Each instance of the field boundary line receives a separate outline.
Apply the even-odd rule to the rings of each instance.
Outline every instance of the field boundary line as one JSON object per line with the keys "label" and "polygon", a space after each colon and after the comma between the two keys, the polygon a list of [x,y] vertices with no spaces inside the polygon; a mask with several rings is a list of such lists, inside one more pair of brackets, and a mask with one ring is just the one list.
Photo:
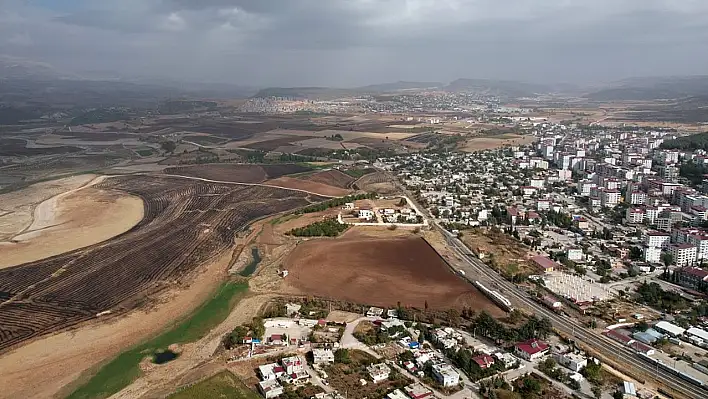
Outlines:
{"label": "field boundary line", "polygon": [[163,174],[159,175],[153,174],[138,173],[137,175],[156,177],[164,176],[165,177],[174,177],[202,181],[211,183],[226,184],[236,185],[251,186],[256,186],[279,189],[298,192],[319,196],[327,198],[340,198],[337,196],[325,195],[323,194],[300,189],[282,187],[278,186],[260,183],[252,183],[234,182],[214,180],[209,179],[190,176],[179,175],[169,174]]}

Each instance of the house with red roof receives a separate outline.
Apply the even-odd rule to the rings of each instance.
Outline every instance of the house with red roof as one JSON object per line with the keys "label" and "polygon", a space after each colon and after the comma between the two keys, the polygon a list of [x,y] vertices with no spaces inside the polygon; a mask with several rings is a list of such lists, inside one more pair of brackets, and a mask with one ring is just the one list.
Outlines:
{"label": "house with red roof", "polygon": [[492,366],[493,365],[495,361],[493,357],[489,355],[485,354],[484,354],[472,358],[473,361],[478,364],[480,368],[485,369]]}
{"label": "house with red roof", "polygon": [[541,358],[546,355],[549,351],[549,345],[544,342],[534,338],[528,340],[517,343],[514,348],[515,354],[520,357],[528,361],[533,361]]}

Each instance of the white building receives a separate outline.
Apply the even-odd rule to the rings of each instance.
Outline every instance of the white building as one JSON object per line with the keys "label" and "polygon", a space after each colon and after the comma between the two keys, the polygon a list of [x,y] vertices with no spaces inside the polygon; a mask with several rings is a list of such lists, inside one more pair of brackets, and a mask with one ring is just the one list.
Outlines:
{"label": "white building", "polygon": [[672,244],[668,246],[668,251],[673,257],[674,263],[678,266],[686,266],[691,265],[695,263],[697,259],[697,250],[696,246],[689,244]]}
{"label": "white building", "polygon": [[567,250],[567,259],[573,261],[578,261],[583,259],[583,250],[580,248],[571,248]]}
{"label": "white building", "polygon": [[375,384],[385,380],[389,377],[391,371],[389,366],[384,363],[374,364],[368,367],[367,366],[367,371]]}
{"label": "white building", "polygon": [[372,210],[364,209],[362,209],[358,211],[358,215],[359,219],[368,220],[372,220],[374,216],[374,214]]}
{"label": "white building", "polygon": [[659,247],[655,247],[645,246],[643,254],[643,260],[648,263],[660,263],[662,249]]}
{"label": "white building", "polygon": [[588,362],[586,358],[578,354],[571,353],[561,354],[563,353],[559,353],[552,355],[557,362],[557,363],[577,373],[584,367],[587,366]]}
{"label": "white building", "polygon": [[602,207],[606,207],[611,208],[616,206],[620,203],[621,194],[619,191],[613,190],[603,190],[600,198]]}
{"label": "white building", "polygon": [[278,397],[284,393],[283,387],[275,380],[267,380],[259,382],[258,387],[259,392],[267,399]]}
{"label": "white building", "polygon": [[334,354],[332,350],[327,348],[316,348],[312,350],[314,362],[314,364],[325,364],[334,363]]}
{"label": "white building", "polygon": [[644,210],[640,208],[628,208],[625,215],[626,223],[631,224],[639,224],[643,223],[645,214]]}
{"label": "white building", "polygon": [[291,374],[302,372],[306,369],[303,368],[306,363],[302,357],[298,356],[287,357],[282,359],[281,362],[286,373]]}
{"label": "white building", "polygon": [[657,248],[662,248],[668,246],[670,242],[670,237],[671,237],[669,233],[659,232],[648,232],[645,238],[645,242],[647,246]]}
{"label": "white building", "polygon": [[633,192],[632,192],[627,196],[629,200],[628,202],[632,205],[643,205],[646,203],[647,197],[646,193],[639,191],[635,191]]}
{"label": "white building", "polygon": [[445,387],[453,386],[459,384],[459,373],[456,372],[452,366],[448,364],[443,363],[441,364],[437,364],[432,367],[434,377],[439,383]]}

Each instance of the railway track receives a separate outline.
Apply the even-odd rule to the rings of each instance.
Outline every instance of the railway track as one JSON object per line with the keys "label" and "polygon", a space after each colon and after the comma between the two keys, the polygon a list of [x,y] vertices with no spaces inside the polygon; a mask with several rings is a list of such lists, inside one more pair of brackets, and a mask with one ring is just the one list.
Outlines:
{"label": "railway track", "polygon": [[[658,383],[660,387],[670,390],[674,397],[683,397],[689,399],[707,397],[708,391],[701,387],[694,385],[671,374],[661,374],[659,369],[640,357],[632,350],[606,337],[588,329],[580,323],[571,318],[559,315],[534,301],[514,284],[506,280],[472,255],[464,244],[453,235],[441,228],[449,246],[457,256],[464,260],[473,273],[483,276],[486,280],[502,290],[502,294],[524,308],[531,310],[536,314],[548,318],[557,330],[583,343],[604,357],[612,360],[619,370],[631,368],[634,373],[639,372],[644,376]],[[464,277],[473,283],[472,273],[466,273]]]}

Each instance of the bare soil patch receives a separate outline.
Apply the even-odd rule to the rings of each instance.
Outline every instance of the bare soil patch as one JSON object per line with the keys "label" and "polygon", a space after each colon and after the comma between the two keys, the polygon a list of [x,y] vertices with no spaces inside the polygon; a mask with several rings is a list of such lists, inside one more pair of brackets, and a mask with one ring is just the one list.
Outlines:
{"label": "bare soil patch", "polygon": [[382,306],[396,306],[398,302],[408,306],[423,308],[426,302],[433,309],[461,308],[467,306],[499,313],[498,308],[471,285],[465,282],[454,274],[444,261],[426,241],[420,238],[390,238],[350,237],[346,235],[336,239],[318,239],[300,243],[287,259],[285,264],[290,272],[286,282],[303,293],[353,302]]}
{"label": "bare soil patch", "polygon": [[201,178],[210,180],[230,182],[253,183],[260,183],[267,179],[267,174],[260,166],[256,165],[213,164],[214,165],[201,165],[177,167],[164,169],[164,173],[168,174]]}
{"label": "bare soil patch", "polygon": [[34,223],[21,234],[14,237],[11,242],[0,243],[0,268],[17,265],[50,257],[105,241],[126,232],[139,223],[143,217],[143,201],[138,197],[121,192],[86,188],[46,200],[35,209]]}
{"label": "bare soil patch", "polygon": [[329,170],[315,173],[308,176],[302,178],[302,179],[345,189],[349,188],[354,180],[354,178],[338,170],[334,169],[333,170]]}
{"label": "bare soil patch", "polygon": [[26,230],[33,223],[34,210],[37,205],[57,195],[73,190],[77,189],[91,182],[97,176],[89,174],[86,174],[35,184],[24,189],[0,195],[0,216],[0,236],[0,241],[6,241]]}
{"label": "bare soil patch", "polygon": [[265,184],[279,187],[303,190],[326,196],[338,197],[345,196],[351,193],[351,191],[346,189],[331,186],[313,181],[284,177],[279,177],[281,178],[266,181]]}

